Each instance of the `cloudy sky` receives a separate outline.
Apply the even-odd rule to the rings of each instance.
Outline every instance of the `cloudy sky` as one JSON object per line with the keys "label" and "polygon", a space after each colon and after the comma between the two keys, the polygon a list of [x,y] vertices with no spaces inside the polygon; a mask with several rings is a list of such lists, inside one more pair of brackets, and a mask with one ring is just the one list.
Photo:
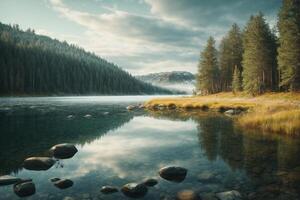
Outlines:
{"label": "cloudy sky", "polygon": [[213,35],[218,42],[226,32],[233,22],[242,26],[246,23],[251,14],[255,14],[260,11],[264,13],[268,22],[273,26],[276,24],[276,16],[282,0],[0,0],[0,19],[1,23],[19,24],[24,29],[30,27],[36,30],[37,34],[42,34],[78,45],[118,65],[133,74],[143,74],[154,72],[181,70],[195,72],[200,52],[209,36]]}

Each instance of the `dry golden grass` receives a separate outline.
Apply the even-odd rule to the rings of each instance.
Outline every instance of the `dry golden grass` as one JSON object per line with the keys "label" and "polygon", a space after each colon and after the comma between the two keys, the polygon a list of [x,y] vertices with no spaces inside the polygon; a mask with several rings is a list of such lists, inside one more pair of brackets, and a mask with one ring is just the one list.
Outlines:
{"label": "dry golden grass", "polygon": [[273,112],[256,112],[242,116],[238,121],[241,126],[247,128],[258,128],[264,131],[269,132],[283,133],[293,135],[299,135],[300,131],[300,109],[295,109],[290,110],[281,111]]}
{"label": "dry golden grass", "polygon": [[300,135],[300,93],[269,93],[259,96],[254,97],[241,93],[237,94],[227,93],[220,93],[218,94],[203,96],[185,97],[154,99],[145,103],[145,106],[150,109],[154,108],[160,105],[162,106],[171,107],[175,105],[179,110],[194,109],[205,110],[222,111],[230,109],[236,109],[247,110],[246,113],[236,118],[238,124],[245,128],[257,128],[266,132],[273,132],[294,135]]}

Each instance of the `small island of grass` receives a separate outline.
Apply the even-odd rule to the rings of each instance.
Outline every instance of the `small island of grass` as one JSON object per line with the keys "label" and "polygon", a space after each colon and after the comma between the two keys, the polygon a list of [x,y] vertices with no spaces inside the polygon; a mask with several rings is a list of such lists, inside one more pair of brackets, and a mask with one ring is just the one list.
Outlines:
{"label": "small island of grass", "polygon": [[268,93],[255,97],[242,93],[235,94],[228,92],[224,93],[221,93],[203,96],[181,97],[153,99],[145,103],[146,108],[152,110],[160,110],[169,109],[181,112],[187,112],[191,110],[196,110],[200,112],[204,111],[225,112],[229,110],[238,110],[242,112],[233,119],[242,127],[252,129],[258,129],[264,132],[270,132],[293,135],[299,135],[300,131],[300,93]]}

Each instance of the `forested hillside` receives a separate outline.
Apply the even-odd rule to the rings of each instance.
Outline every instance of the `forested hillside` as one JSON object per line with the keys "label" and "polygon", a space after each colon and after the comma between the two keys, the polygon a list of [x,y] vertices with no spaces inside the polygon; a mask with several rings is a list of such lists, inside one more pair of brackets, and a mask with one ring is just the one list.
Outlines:
{"label": "forested hillside", "polygon": [[34,31],[29,29],[25,31],[20,30],[18,25],[11,26],[0,23],[0,95],[62,95],[71,94],[75,95],[82,94],[140,94],[171,93],[168,90],[153,86],[136,79],[128,73],[124,71],[117,66],[104,60],[92,53],[87,52],[79,47],[44,36],[35,34]]}

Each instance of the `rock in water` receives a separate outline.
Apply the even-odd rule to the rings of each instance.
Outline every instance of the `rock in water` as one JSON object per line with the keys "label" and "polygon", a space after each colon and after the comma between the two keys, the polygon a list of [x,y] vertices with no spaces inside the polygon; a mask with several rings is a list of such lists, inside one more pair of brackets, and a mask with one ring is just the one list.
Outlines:
{"label": "rock in water", "polygon": [[60,189],[66,189],[73,186],[73,181],[68,179],[61,179],[63,180],[59,180],[55,182],[54,183],[55,186]]}
{"label": "rock in water", "polygon": [[14,186],[14,191],[17,196],[22,197],[30,196],[34,194],[35,194],[36,188],[35,190],[35,186],[33,182],[29,181],[30,182],[24,182],[16,183]]}
{"label": "rock in water", "polygon": [[93,116],[89,114],[87,114],[83,116],[85,117],[83,118],[91,118]]}
{"label": "rock in water", "polygon": [[226,113],[224,114],[229,115],[237,115],[241,113],[241,110],[236,110],[238,109],[233,110],[235,109],[231,109],[224,112]]}
{"label": "rock in water", "polygon": [[145,105],[141,104],[140,106],[139,104],[139,109],[145,109],[146,108]]}
{"label": "rock in water", "polygon": [[103,186],[100,191],[104,194],[109,194],[113,193],[118,192],[118,188],[111,186]]}
{"label": "rock in water", "polygon": [[55,160],[51,158],[47,157],[29,157],[31,158],[27,158],[23,163],[24,168],[30,170],[36,170],[38,171],[43,170],[47,170],[52,167],[55,163]]}
{"label": "rock in water", "polygon": [[121,190],[124,195],[131,198],[139,198],[143,197],[147,194],[148,190],[146,186],[143,184],[133,183],[129,183],[125,185],[124,185]]}
{"label": "rock in water", "polygon": [[136,108],[136,106],[130,105],[125,108],[128,110],[132,110]]}
{"label": "rock in water", "polygon": [[200,173],[197,178],[198,178],[198,181],[203,182],[212,182],[216,180],[215,174],[213,172],[207,171],[203,171],[205,172]]}
{"label": "rock in water", "polygon": [[72,115],[68,115],[67,118],[69,119],[73,119],[75,117]]}
{"label": "rock in water", "polygon": [[177,195],[176,200],[201,200],[201,198],[195,191],[191,190],[184,190],[177,193]]}
{"label": "rock in water", "polygon": [[0,176],[0,186],[3,185],[8,185],[13,184],[21,180],[20,178],[15,177],[8,175],[3,175],[5,176]]}
{"label": "rock in water", "polygon": [[53,178],[51,178],[50,181],[52,182],[56,182],[62,179],[55,177]]}
{"label": "rock in water", "polygon": [[229,191],[218,193],[217,192],[216,197],[221,200],[241,200],[242,198],[241,194],[237,191],[235,190],[231,190],[233,191]]}
{"label": "rock in water", "polygon": [[187,174],[187,169],[181,167],[171,166],[169,167],[165,167],[160,169],[159,171],[159,175],[163,178],[169,181],[178,182],[182,182],[185,178]]}
{"label": "rock in water", "polygon": [[74,144],[63,143],[65,144],[60,144],[53,146],[50,150],[55,158],[64,159],[70,158],[74,156],[78,151]]}
{"label": "rock in water", "polygon": [[153,178],[147,178],[149,179],[145,179],[142,183],[147,186],[150,187],[152,187],[158,184],[158,183],[157,179]]}

